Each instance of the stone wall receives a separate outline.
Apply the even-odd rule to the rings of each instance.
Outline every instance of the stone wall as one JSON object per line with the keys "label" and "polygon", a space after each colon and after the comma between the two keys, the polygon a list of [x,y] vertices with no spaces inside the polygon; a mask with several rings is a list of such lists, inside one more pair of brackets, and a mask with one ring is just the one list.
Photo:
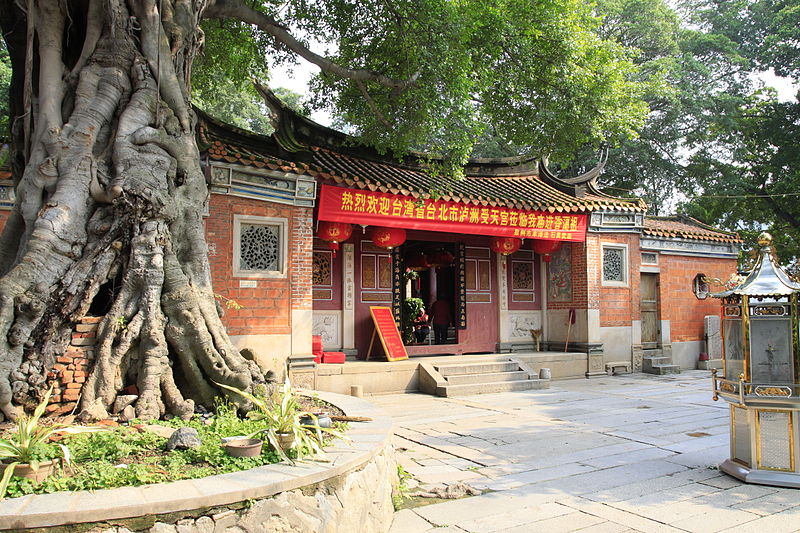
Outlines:
{"label": "stone wall", "polygon": [[160,533],[335,533],[349,532],[370,533],[385,533],[391,524],[394,510],[391,500],[392,481],[397,474],[391,451],[387,450],[375,457],[361,469],[310,487],[284,492],[272,497],[248,502],[242,505],[214,509],[202,514],[177,516],[153,517],[123,521],[115,525],[95,524],[90,533],[132,533],[137,532]]}

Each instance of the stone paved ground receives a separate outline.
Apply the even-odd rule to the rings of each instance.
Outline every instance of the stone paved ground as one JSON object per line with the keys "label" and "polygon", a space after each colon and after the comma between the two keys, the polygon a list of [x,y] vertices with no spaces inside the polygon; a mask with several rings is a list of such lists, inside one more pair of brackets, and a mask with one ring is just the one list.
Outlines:
{"label": "stone paved ground", "polygon": [[728,457],[728,404],[712,401],[708,371],[689,371],[676,376],[629,375],[590,380],[555,381],[550,390],[491,394],[449,399],[417,394],[374,396],[370,400],[389,411],[395,420],[398,460],[422,488],[461,481],[488,491],[481,495],[398,511],[390,533],[503,532],[651,532],[674,531],[707,532],[767,532],[800,531],[800,490],[744,484],[716,470],[716,465]]}

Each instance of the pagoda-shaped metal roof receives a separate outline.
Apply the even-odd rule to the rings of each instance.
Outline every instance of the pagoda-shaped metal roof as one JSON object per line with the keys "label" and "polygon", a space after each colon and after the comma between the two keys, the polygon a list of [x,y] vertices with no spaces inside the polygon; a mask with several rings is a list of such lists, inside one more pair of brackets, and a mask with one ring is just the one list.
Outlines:
{"label": "pagoda-shaped metal roof", "polygon": [[788,275],[780,266],[774,256],[772,249],[772,236],[768,233],[762,233],[759,237],[759,244],[761,248],[759,259],[755,267],[741,284],[729,290],[712,295],[719,298],[735,295],[760,296],[764,297],[775,296],[786,296],[800,290],[800,283],[792,281]]}

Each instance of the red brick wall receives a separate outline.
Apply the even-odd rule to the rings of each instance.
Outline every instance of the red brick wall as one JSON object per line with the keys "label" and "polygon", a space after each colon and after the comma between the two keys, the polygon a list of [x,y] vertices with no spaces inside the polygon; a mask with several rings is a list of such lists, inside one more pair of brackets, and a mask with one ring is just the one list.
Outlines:
{"label": "red brick wall", "polygon": [[[727,280],[736,269],[736,259],[712,258],[702,258],[659,254],[661,320],[670,320],[671,342],[703,340],[704,331],[703,317],[707,315],[718,315],[720,311],[720,299],[708,297],[703,300],[698,299],[693,293],[693,280],[699,272],[709,277]],[[717,292],[722,289],[719,285],[710,284],[711,292]]]}
{"label": "red brick wall", "polygon": [[313,243],[313,210],[309,208],[295,208],[291,226],[291,233],[289,266],[291,283],[291,303],[292,309],[301,310],[310,310],[312,306]]}
{"label": "red brick wall", "polygon": [[[600,234],[592,237],[597,244],[595,259],[598,291],[599,295],[600,327],[630,326],[633,319],[638,320],[640,312],[639,295],[640,269],[641,257],[639,245],[639,236],[632,234]],[[621,287],[602,285],[602,243],[618,243],[628,245],[628,259],[627,286]]]}
{"label": "red brick wall", "polygon": [[547,306],[548,309],[586,309],[589,295],[587,288],[587,276],[586,243],[579,242],[565,243],[561,245],[571,249],[572,297],[570,302],[555,302],[548,299]]}
{"label": "red brick wall", "polygon": [[[311,309],[312,229],[312,209],[303,207],[296,207],[257,200],[212,193],[209,208],[210,215],[206,220],[206,231],[214,292],[241,305],[241,309],[226,309],[223,321],[230,335],[291,334],[291,309]],[[234,215],[243,215],[286,218],[288,234],[288,276],[281,278],[250,278],[233,276],[233,245]],[[257,284],[257,288],[240,288],[240,280],[253,279]],[[225,300],[220,301],[225,308]]]}

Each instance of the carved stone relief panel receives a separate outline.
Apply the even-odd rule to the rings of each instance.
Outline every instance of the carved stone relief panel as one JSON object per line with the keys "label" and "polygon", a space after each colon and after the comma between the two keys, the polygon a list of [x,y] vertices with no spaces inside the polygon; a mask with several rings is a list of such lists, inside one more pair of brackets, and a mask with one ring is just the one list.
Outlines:
{"label": "carved stone relief panel", "polygon": [[324,350],[336,350],[341,349],[342,344],[341,339],[341,313],[338,311],[313,311],[312,335],[320,335],[322,339]]}
{"label": "carved stone relief panel", "polygon": [[516,339],[532,340],[531,331],[532,330],[541,328],[541,311],[510,311],[508,317],[510,324],[510,338]]}

